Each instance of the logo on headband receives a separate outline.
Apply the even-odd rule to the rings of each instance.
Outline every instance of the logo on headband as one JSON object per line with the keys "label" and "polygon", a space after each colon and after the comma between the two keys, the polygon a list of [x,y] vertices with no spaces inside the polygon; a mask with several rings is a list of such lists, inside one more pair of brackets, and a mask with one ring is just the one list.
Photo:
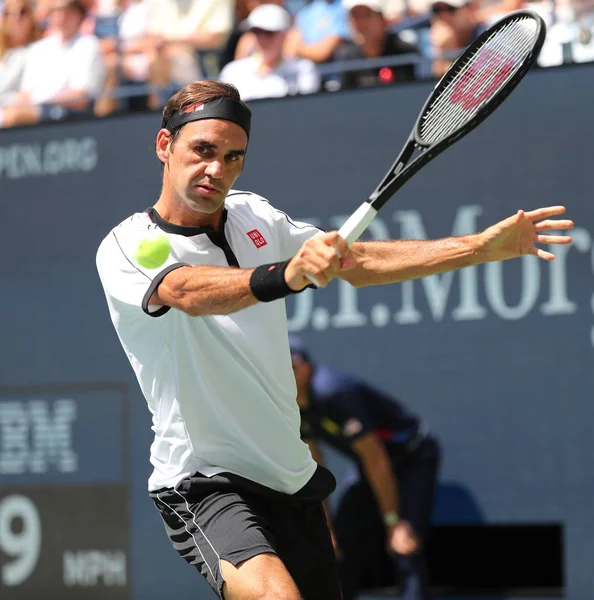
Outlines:
{"label": "logo on headband", "polygon": [[183,112],[187,114],[202,110],[204,110],[205,103],[195,103],[190,105],[183,110]]}

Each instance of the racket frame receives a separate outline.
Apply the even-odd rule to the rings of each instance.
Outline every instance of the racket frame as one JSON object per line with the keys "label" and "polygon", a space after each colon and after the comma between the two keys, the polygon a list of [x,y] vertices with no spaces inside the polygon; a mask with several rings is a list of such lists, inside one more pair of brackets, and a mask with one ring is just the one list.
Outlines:
{"label": "racket frame", "polygon": [[[388,172],[373,192],[345,222],[338,232],[350,246],[358,239],[388,200],[415,174],[430,161],[454,143],[469,133],[496,110],[512,92],[536,61],[546,37],[546,27],[543,19],[535,11],[523,9],[508,14],[483,32],[453,63],[433,88],[422,108],[407,141]],[[431,144],[424,142],[420,133],[423,118],[444,87],[450,83],[452,75],[469,57],[500,29],[509,23],[523,17],[530,18],[536,22],[535,42],[520,66],[498,91],[483,101],[483,106],[479,108],[474,116],[447,136]],[[421,151],[420,155],[408,164],[416,150]],[[310,280],[317,284],[313,277],[307,276]]]}
{"label": "racket frame", "polygon": [[[392,166],[367,201],[378,211],[398,189],[399,189],[419,170],[439,154],[475,128],[499,107],[515,88],[536,60],[546,38],[546,29],[543,19],[532,10],[519,10],[505,16],[484,32],[458,57],[434,87],[418,116],[408,140]],[[502,88],[484,102],[484,104],[470,120],[442,140],[429,145],[421,139],[420,130],[425,115],[435,99],[450,81],[451,74],[490,37],[509,22],[523,16],[534,19],[537,25],[534,45],[520,67]],[[427,149],[411,163],[407,165],[415,150]]]}

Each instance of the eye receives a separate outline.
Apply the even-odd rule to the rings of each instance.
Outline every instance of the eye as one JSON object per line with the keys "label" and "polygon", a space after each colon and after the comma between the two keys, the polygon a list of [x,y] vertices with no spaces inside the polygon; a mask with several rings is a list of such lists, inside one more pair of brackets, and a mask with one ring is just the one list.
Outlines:
{"label": "eye", "polygon": [[240,160],[241,156],[236,154],[231,154],[227,156],[228,163],[229,162],[236,162]]}

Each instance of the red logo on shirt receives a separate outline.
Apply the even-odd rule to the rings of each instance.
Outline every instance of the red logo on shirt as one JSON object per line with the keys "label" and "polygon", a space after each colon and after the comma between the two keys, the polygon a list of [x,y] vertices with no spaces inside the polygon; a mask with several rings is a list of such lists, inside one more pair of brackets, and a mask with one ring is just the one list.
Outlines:
{"label": "red logo on shirt", "polygon": [[268,244],[262,234],[256,229],[247,232],[247,234],[253,242],[256,248],[260,248]]}

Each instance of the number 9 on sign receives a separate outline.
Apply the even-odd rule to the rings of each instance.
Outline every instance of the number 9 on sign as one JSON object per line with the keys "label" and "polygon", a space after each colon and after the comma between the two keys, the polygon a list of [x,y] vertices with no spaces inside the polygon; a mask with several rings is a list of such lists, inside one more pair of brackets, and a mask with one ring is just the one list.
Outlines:
{"label": "number 9 on sign", "polygon": [[0,582],[7,586],[17,586],[26,581],[33,571],[37,563],[41,547],[41,523],[37,509],[31,500],[21,495],[12,495],[0,500],[0,552],[13,559],[2,565],[0,573]]}

